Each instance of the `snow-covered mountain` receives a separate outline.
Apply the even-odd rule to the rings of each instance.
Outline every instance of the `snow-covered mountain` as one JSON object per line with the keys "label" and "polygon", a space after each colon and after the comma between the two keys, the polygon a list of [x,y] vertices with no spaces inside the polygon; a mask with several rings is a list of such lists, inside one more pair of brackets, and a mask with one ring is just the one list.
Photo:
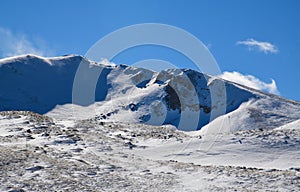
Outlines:
{"label": "snow-covered mountain", "polygon": [[[201,131],[212,132],[252,129],[256,128],[267,129],[278,127],[291,122],[300,118],[300,103],[265,93],[228,81],[189,69],[172,69],[156,72],[145,69],[122,65],[116,65],[105,61],[98,63],[88,60],[82,56],[72,55],[58,57],[46,58],[33,55],[25,55],[0,60],[0,110],[27,110],[59,118],[81,118],[96,117],[104,121],[137,122],[155,125],[172,124],[182,130],[196,130],[204,127]],[[85,95],[88,90],[89,86],[94,87],[94,104],[84,99],[90,95]],[[90,81],[89,75],[100,70],[100,75],[96,84]],[[79,66],[85,70],[85,77],[78,77],[77,70]],[[74,86],[75,77],[84,82],[81,87]]]}
{"label": "snow-covered mountain", "polygon": [[[205,74],[190,70],[169,69],[158,73],[145,69],[113,64],[105,61],[96,63],[76,55],[48,58],[29,55],[0,59],[0,191],[149,191],[287,191],[300,191],[300,124],[299,103],[255,90]],[[78,66],[85,72],[78,76]],[[95,84],[93,77],[100,73]],[[171,125],[154,126],[152,125],[171,124]],[[199,129],[195,131],[185,131]]]}

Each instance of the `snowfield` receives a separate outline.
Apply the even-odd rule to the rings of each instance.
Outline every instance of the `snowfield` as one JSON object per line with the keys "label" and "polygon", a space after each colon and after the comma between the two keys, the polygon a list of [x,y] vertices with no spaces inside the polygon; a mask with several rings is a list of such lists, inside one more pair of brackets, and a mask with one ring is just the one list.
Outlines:
{"label": "snowfield", "polygon": [[201,135],[197,133],[189,134],[177,130],[171,126],[155,126],[136,124],[105,122],[95,119],[81,120],[72,125],[56,122],[51,118],[30,112],[0,112],[0,151],[0,173],[1,191],[125,191],[254,191],[300,191],[300,165],[299,157],[300,131],[298,127],[287,129],[241,131],[216,135]]}
{"label": "snowfield", "polygon": [[[0,191],[20,192],[25,191],[240,191],[300,191],[300,103],[274,95],[263,93],[235,83],[187,69],[171,69],[159,72],[106,62],[96,63],[75,55],[47,58],[31,55],[0,59]],[[80,80],[89,79],[89,75],[77,77],[77,68],[82,64],[87,74],[102,71],[94,88],[95,98],[94,104],[85,99],[92,85],[84,84],[79,88],[73,85],[75,76]]]}

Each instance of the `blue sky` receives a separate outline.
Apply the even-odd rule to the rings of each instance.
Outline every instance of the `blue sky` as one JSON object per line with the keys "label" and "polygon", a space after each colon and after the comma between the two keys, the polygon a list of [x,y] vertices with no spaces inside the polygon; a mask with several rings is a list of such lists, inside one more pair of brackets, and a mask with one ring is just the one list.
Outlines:
{"label": "blue sky", "polygon": [[[206,1],[198,0],[175,1],[171,0],[141,0],[137,1],[131,0],[124,1],[108,0],[83,1],[75,0],[53,0],[49,1],[31,0],[26,1],[18,0],[1,0],[0,5],[0,58],[11,55],[27,53],[29,52],[47,56],[61,55],[74,53],[84,55],[95,42],[106,35],[122,27],[142,23],[163,23],[181,28],[193,34],[207,46],[217,61],[219,66],[224,73],[224,77],[253,85],[273,93],[279,91],[281,96],[300,101],[299,83],[300,79],[300,46],[300,1],[294,0],[283,1],[265,0],[240,1],[236,0],[210,0]],[[125,63],[130,65],[142,59],[158,59],[167,60],[179,67],[189,67],[187,59],[177,54],[172,53],[160,47],[146,46],[128,50],[117,56],[113,62],[120,63]]]}

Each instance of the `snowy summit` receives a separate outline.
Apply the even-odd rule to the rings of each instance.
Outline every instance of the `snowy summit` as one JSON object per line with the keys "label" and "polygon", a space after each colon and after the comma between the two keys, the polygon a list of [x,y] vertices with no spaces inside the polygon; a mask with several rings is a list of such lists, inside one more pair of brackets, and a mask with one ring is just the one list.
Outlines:
{"label": "snowy summit", "polygon": [[[69,111],[64,118],[69,118],[79,106],[94,106],[90,113],[86,113],[85,117],[98,117],[105,120],[138,123],[144,123],[155,125],[171,124],[182,130],[194,131],[200,129],[216,118],[222,115],[209,126],[217,125],[221,120],[225,130],[234,130],[260,128],[268,129],[280,126],[298,119],[300,115],[296,112],[300,109],[299,103],[251,89],[244,86],[189,69],[170,69],[159,72],[154,72],[150,70],[123,65],[114,65],[107,62],[99,63],[92,62],[81,56],[73,55],[49,58],[45,58],[33,55],[24,55],[0,60],[0,87],[2,91],[0,97],[1,101],[0,110],[26,110],[44,114],[64,116],[61,112]],[[96,83],[89,77],[99,72]],[[79,65],[83,71],[81,77],[78,71]],[[234,122],[231,126],[226,122],[230,120]],[[91,86],[92,95],[87,94]],[[91,100],[85,99],[92,96]],[[82,118],[78,116],[73,118]],[[77,110],[85,110],[81,108]]]}
{"label": "snowy summit", "polygon": [[78,55],[45,58],[32,54],[0,59],[0,191],[46,191],[50,190],[131,191],[210,191],[259,190],[300,191],[300,168],[299,157],[300,131],[299,127],[300,113],[300,103],[260,91],[213,76],[189,69],[168,69],[160,72],[124,65],[116,65],[107,61],[95,62]]}

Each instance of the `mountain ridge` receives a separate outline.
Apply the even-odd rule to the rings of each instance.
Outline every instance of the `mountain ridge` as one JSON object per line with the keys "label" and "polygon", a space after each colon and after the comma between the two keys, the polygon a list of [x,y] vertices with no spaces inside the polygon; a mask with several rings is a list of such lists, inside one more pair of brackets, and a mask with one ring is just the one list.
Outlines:
{"label": "mountain ridge", "polygon": [[[257,104],[262,100],[269,104],[264,108],[270,108],[277,103],[279,109],[265,110],[267,114],[261,121],[267,121],[271,118],[268,114],[272,113],[282,121],[279,125],[299,119],[300,115],[297,115],[297,110],[300,110],[300,103],[275,95],[262,92],[242,85],[205,74],[189,69],[169,69],[157,72],[146,69],[122,65],[117,65],[104,61],[95,63],[80,55],[71,55],[45,58],[33,55],[24,55],[0,60],[0,87],[2,91],[0,95],[0,110],[28,110],[45,114],[57,109],[62,106],[74,103],[74,78],[77,74],[79,65],[85,65],[87,74],[94,70],[100,70],[101,73],[95,86],[95,99],[98,108],[92,114],[102,120],[124,121],[129,120],[133,122],[146,123],[156,125],[171,124],[182,130],[191,131],[200,129],[221,116],[231,113],[235,111],[237,117],[242,104],[248,102],[251,107],[243,110],[249,113],[253,113],[252,107],[259,111],[263,103]],[[260,128],[266,124],[253,123],[252,128]],[[85,98],[84,90],[81,97]],[[285,106],[291,106],[288,110]],[[88,74],[85,79],[89,80]],[[248,120],[254,117],[247,117]],[[244,129],[251,129],[250,126]]]}

